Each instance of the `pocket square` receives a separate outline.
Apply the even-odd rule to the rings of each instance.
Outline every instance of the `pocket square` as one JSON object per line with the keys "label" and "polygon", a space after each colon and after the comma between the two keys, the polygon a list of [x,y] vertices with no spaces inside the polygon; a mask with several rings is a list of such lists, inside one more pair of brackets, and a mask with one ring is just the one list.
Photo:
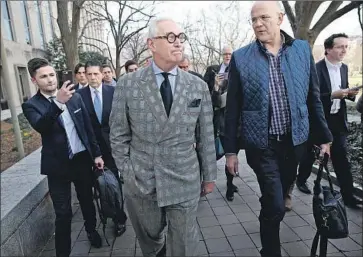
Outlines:
{"label": "pocket square", "polygon": [[191,101],[188,105],[188,107],[193,107],[191,108],[195,107],[199,107],[200,103],[201,103],[201,99],[195,99]]}
{"label": "pocket square", "polygon": [[73,112],[75,113],[79,113],[77,112],[81,111],[81,108],[80,108],[75,111]]}

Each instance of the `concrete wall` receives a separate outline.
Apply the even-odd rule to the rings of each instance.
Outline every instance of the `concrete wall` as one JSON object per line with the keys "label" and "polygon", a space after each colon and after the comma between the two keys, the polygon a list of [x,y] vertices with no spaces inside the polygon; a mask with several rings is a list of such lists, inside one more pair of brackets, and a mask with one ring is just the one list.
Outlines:
{"label": "concrete wall", "polygon": [[40,175],[40,148],[26,157],[8,169],[1,173],[1,256],[37,256],[51,236],[54,232],[54,224],[55,216],[50,198],[46,176]]}

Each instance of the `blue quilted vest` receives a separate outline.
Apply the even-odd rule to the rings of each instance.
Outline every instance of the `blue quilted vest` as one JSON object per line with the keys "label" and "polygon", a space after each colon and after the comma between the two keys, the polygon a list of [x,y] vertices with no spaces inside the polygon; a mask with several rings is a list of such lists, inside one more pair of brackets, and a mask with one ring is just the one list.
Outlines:
{"label": "blue quilted vest", "polygon": [[[255,41],[233,53],[237,69],[240,75],[242,91],[241,127],[240,133],[241,137],[242,148],[258,148],[262,149],[268,147],[268,139],[270,118],[269,111],[269,64],[267,56]],[[311,51],[307,41],[295,40],[282,52],[281,65],[281,69],[285,83],[290,107],[291,119],[292,139],[294,146],[304,143],[308,139],[309,127],[307,99],[309,88],[309,84],[311,57]]]}

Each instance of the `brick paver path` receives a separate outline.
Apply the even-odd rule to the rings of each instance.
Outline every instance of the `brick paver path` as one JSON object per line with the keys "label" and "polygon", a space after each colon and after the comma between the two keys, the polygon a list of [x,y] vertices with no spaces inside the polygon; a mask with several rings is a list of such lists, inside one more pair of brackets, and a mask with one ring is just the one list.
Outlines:
{"label": "brick paver path", "polygon": [[[240,164],[240,178],[235,178],[234,183],[239,187],[239,192],[232,203],[225,200],[226,184],[224,170],[224,158],[218,162],[218,177],[216,190],[211,194],[201,199],[198,210],[198,222],[200,229],[200,239],[198,249],[198,256],[260,256],[258,251],[261,247],[258,217],[260,206],[258,199],[260,194],[258,185],[255,175],[246,162],[244,152],[239,153]],[[293,192],[293,210],[286,214],[281,226],[280,234],[282,246],[283,256],[309,256],[311,243],[315,233],[315,226],[311,208],[312,196],[303,194],[295,188]],[[106,235],[111,245],[110,247],[104,242],[103,247],[99,249],[91,248],[83,227],[82,215],[77,203],[74,207],[75,214],[72,223],[72,256],[142,256],[134,231],[129,221],[125,234],[115,239],[112,234],[112,221],[109,221],[106,231]],[[347,209],[349,222],[350,235],[347,239],[330,240],[328,251],[328,256],[362,256],[362,210]],[[55,256],[54,237],[49,240],[40,256]],[[312,174],[309,181],[311,187],[316,175]],[[101,227],[99,231],[104,241]]]}

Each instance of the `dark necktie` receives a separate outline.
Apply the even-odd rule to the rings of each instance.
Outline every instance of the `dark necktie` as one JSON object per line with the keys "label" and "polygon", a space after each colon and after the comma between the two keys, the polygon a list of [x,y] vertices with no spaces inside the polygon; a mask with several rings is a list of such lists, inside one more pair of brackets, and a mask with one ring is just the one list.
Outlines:
{"label": "dark necktie", "polygon": [[160,74],[162,74],[164,78],[164,80],[161,85],[160,90],[160,91],[164,105],[165,111],[166,109],[167,116],[169,116],[173,100],[173,97],[170,82],[168,78],[169,73],[164,72]]}
{"label": "dark necktie", "polygon": [[[72,159],[74,155],[67,135],[66,133],[67,143],[68,155],[69,159]],[[65,129],[65,126],[64,121],[61,115],[58,116],[58,121],[60,122],[64,129]],[[55,97],[56,96],[52,96],[48,98],[52,101],[54,101]]]}

